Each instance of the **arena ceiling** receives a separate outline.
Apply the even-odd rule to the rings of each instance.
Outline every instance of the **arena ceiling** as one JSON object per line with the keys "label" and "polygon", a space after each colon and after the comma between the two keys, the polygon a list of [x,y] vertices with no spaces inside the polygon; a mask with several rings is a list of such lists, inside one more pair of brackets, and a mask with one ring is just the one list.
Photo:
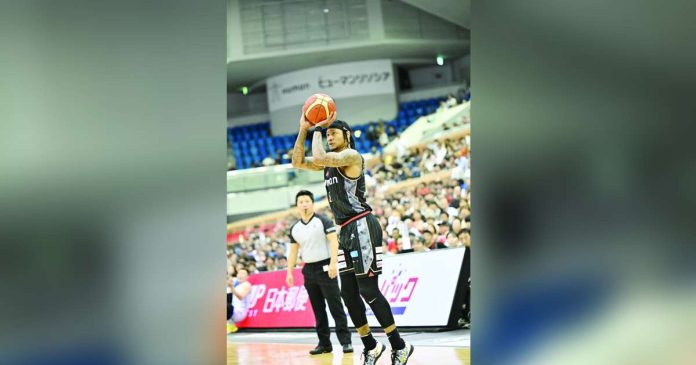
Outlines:
{"label": "arena ceiling", "polygon": [[[357,47],[354,45],[328,50],[321,48],[311,49],[305,48],[294,51],[282,51],[255,55],[249,58],[228,63],[227,68],[227,84],[229,90],[237,89],[242,86],[247,86],[252,88],[262,85],[266,78],[286,72],[327,64],[385,58],[392,59],[397,64],[406,66],[413,65],[435,64],[435,56],[444,55],[446,59],[456,58],[469,54],[470,40],[395,40],[397,39]],[[470,0],[391,0],[405,3],[465,28],[470,29]]]}
{"label": "arena ceiling", "polygon": [[384,58],[393,59],[396,63],[429,64],[436,65],[435,56],[441,54],[448,58],[456,58],[468,54],[469,46],[469,40],[445,41],[436,41],[430,40],[416,41],[412,40],[406,41],[393,40],[366,46],[327,50],[318,49],[314,50],[306,49],[293,54],[284,53],[274,54],[268,54],[261,57],[229,63],[227,68],[228,84],[228,89],[235,89],[242,86],[252,87],[264,82],[267,77],[300,69],[313,67],[319,65]]}
{"label": "arena ceiling", "polygon": [[470,29],[471,23],[471,0],[439,0],[435,1],[431,0],[400,0],[403,2],[451,22],[467,29]]}

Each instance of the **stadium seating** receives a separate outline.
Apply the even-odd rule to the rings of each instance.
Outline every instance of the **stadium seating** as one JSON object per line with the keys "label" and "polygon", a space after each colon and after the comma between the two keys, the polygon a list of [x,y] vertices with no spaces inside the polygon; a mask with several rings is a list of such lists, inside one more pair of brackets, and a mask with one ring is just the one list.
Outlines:
{"label": "stadium seating", "polygon": [[[227,138],[232,148],[238,170],[261,166],[262,161],[269,155],[275,158],[280,157],[294,146],[296,134],[275,136],[271,136],[270,120],[258,124],[227,128]],[[440,97],[399,103],[399,110],[395,119],[385,122],[385,127],[392,126],[400,133],[422,116],[434,113],[439,105],[440,101],[446,100],[446,97]],[[360,138],[356,138],[356,149],[361,153],[369,153],[374,146],[380,152],[382,148],[376,141],[370,141],[365,137],[370,123],[353,126],[354,132],[359,130],[362,134]],[[290,159],[283,159],[280,163],[289,163]],[[310,147],[310,141],[307,141],[307,146]],[[280,156],[276,155],[280,150]]]}

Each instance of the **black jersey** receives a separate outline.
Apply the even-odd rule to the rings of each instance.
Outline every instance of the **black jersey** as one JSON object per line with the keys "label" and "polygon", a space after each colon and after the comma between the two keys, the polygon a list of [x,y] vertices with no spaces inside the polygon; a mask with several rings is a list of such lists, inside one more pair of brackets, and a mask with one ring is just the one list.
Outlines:
{"label": "black jersey", "polygon": [[350,179],[343,174],[338,167],[324,167],[325,184],[330,207],[334,215],[334,218],[337,224],[343,224],[351,218],[363,212],[372,210],[370,206],[366,203],[365,192],[366,194],[364,171],[364,159],[361,168],[361,175],[356,179]]}

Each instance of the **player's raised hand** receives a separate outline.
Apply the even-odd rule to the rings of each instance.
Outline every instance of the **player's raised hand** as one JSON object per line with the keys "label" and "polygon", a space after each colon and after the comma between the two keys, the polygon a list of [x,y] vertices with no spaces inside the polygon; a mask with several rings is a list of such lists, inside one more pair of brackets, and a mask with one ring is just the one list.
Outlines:
{"label": "player's raised hand", "polygon": [[321,127],[323,128],[327,128],[335,121],[337,116],[337,112],[336,111],[332,111],[326,119],[316,124],[316,125]]}
{"label": "player's raised hand", "polygon": [[302,111],[300,118],[300,130],[302,130],[306,131],[312,128],[312,124],[307,121],[304,111]]}

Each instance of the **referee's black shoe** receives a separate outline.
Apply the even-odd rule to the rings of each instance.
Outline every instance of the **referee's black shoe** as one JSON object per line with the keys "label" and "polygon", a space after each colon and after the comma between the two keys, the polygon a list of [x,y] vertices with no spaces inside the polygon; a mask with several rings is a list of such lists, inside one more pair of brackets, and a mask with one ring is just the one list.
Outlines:
{"label": "referee's black shoe", "polygon": [[312,355],[316,355],[326,353],[331,353],[332,351],[332,347],[326,347],[321,345],[317,345],[315,349],[309,351],[310,354]]}
{"label": "referee's black shoe", "polygon": [[348,343],[343,345],[342,346],[343,353],[352,353],[353,351],[353,349],[352,344]]}

